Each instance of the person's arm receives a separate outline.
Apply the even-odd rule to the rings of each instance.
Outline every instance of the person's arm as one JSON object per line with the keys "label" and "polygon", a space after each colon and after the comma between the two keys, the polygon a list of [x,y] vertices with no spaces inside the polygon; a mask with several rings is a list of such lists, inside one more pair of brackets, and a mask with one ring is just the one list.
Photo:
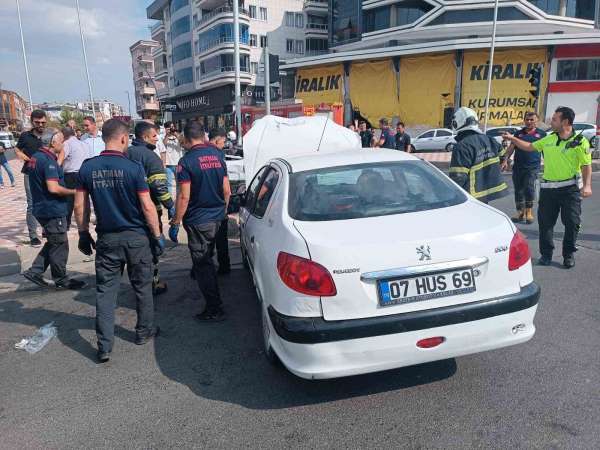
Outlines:
{"label": "person's arm", "polygon": [[148,164],[148,169],[149,175],[147,180],[152,196],[156,199],[168,210],[174,206],[174,202],[168,188],[168,181],[164,166],[156,153],[149,153],[149,161],[144,163],[144,165]]}
{"label": "person's arm", "polygon": [[511,143],[508,148],[505,157],[504,161],[501,164],[501,170],[507,170],[509,161],[513,154],[515,150],[515,145]]}
{"label": "person's arm", "polygon": [[449,171],[449,177],[464,190],[468,193],[470,191],[469,186],[471,160],[468,149],[465,145],[458,144],[452,153]]}
{"label": "person's arm", "polygon": [[583,198],[587,198],[592,196],[592,165],[583,165],[581,169],[583,180],[583,186],[581,190],[581,194]]}
{"label": "person's arm", "polygon": [[227,176],[226,175],[223,179],[223,184],[224,198],[226,207],[226,211],[227,210],[231,196],[231,188],[229,180]]}
{"label": "person's arm", "polygon": [[510,141],[514,146],[524,151],[531,152],[536,152],[537,150],[532,144],[532,143],[524,141],[509,133],[504,133],[502,136],[504,140]]}
{"label": "person's arm", "polygon": [[177,194],[176,207],[176,211],[175,215],[171,221],[172,225],[180,225],[187,210],[189,204],[191,188],[191,184],[188,182],[180,182],[178,186]]}
{"label": "person's arm", "polygon": [[78,227],[79,232],[88,231],[89,229],[89,222],[90,216],[89,212],[90,208],[89,203],[89,196],[87,191],[78,188],[75,195],[74,208],[75,219]]}
{"label": "person's arm", "polygon": [[161,235],[160,228],[158,220],[158,216],[156,212],[156,208],[153,203],[150,196],[149,192],[138,191],[138,198],[140,202],[141,208],[145,218],[147,224],[153,237],[158,239]]}
{"label": "person's arm", "polygon": [[25,154],[24,150],[18,147],[15,147],[15,153],[18,159],[22,161],[26,162],[30,160],[30,157]]}
{"label": "person's arm", "polygon": [[62,196],[68,196],[75,195],[75,189],[69,189],[64,187],[59,184],[58,180],[48,179],[47,178],[46,182],[48,190],[51,194]]}

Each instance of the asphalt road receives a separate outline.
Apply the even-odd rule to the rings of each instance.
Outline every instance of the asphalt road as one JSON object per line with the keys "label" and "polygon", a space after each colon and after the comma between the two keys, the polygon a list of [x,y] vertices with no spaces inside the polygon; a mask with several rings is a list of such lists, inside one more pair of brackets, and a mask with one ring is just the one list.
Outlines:
{"label": "asphalt road", "polygon": [[[537,334],[529,344],[435,363],[357,377],[315,382],[300,380],[282,369],[270,366],[262,354],[257,302],[248,275],[240,269],[220,281],[230,320],[220,324],[198,325],[191,316],[200,309],[196,287],[188,278],[189,258],[184,246],[169,251],[163,272],[172,290],[157,302],[157,316],[164,333],[153,343],[142,347],[133,345],[135,319],[133,295],[129,287],[123,283],[117,315],[117,336],[113,359],[108,365],[95,364],[94,293],[91,289],[79,294],[42,292],[24,284],[15,292],[0,294],[0,448],[275,448],[597,448],[600,431],[600,386],[598,376],[600,372],[600,314],[598,280],[600,261],[600,175],[594,175],[595,197],[584,204],[584,224],[576,270],[568,271],[559,267],[534,267],[535,279],[544,289],[536,318]],[[38,354],[31,355],[13,348],[15,342],[51,320],[59,326],[59,336]],[[522,226],[537,257],[537,229],[534,225]],[[90,262],[73,267],[90,280]],[[494,205],[511,212],[512,200],[507,197]]]}

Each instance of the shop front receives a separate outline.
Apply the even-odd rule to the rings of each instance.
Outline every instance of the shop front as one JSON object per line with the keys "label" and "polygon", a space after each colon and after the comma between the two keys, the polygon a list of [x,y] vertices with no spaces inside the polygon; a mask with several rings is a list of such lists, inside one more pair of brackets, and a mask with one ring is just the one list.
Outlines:
{"label": "shop front", "polygon": [[172,110],[172,120],[177,123],[179,129],[182,129],[188,121],[197,121],[203,125],[207,130],[214,128],[224,128],[228,129],[234,127],[234,118],[233,109],[234,97],[232,84],[172,99],[167,102],[170,105],[176,105]]}

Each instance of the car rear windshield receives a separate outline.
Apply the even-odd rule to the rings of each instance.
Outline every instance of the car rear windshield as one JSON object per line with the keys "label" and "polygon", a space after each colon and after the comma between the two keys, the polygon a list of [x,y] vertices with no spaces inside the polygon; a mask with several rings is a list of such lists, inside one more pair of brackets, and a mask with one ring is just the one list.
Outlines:
{"label": "car rear windshield", "polygon": [[329,221],[373,217],[416,212],[448,207],[465,202],[468,197],[446,177],[428,164],[421,161],[405,161],[364,164],[314,170],[295,173],[291,175],[289,202],[289,214],[294,219],[304,221]]}

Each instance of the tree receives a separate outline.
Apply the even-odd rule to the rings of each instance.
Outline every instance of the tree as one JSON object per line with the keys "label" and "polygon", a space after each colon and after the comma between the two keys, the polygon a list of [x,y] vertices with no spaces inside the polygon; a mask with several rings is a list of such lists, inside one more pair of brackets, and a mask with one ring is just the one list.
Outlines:
{"label": "tree", "polygon": [[75,120],[77,128],[82,129],[83,127],[83,113],[69,109],[62,109],[60,116],[60,124],[62,127],[67,126],[68,121]]}

